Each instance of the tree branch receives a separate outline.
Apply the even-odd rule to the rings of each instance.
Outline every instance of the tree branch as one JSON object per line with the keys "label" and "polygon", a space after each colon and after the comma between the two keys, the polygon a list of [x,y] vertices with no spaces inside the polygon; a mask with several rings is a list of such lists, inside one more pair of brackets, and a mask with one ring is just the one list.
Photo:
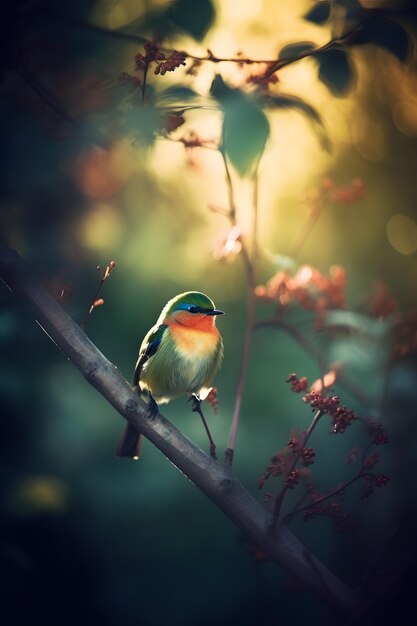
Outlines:
{"label": "tree branch", "polygon": [[341,614],[352,614],[356,605],[356,595],[305,548],[283,523],[278,524],[275,532],[271,532],[271,516],[242,485],[228,466],[209,457],[159,413],[154,420],[147,419],[147,406],[133,390],[114,365],[110,363],[66,312],[43,288],[33,281],[18,254],[0,245],[0,276],[5,284],[20,297],[22,303],[30,306],[38,322],[46,333],[96,390],[135,428],[146,436],[175,465],[237,526],[247,539],[258,547],[317,598]]}

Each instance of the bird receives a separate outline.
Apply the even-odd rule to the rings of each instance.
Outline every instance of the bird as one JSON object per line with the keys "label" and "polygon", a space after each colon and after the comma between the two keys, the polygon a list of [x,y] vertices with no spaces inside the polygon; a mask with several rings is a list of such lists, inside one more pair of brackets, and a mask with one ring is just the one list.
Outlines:
{"label": "bird", "polygon": [[[188,394],[193,403],[192,410],[200,414],[210,442],[210,453],[215,459],[215,445],[201,409],[201,401],[208,393],[210,384],[221,364],[223,356],[223,340],[216,326],[216,317],[225,313],[215,308],[213,301],[204,293],[197,291],[189,291],[179,294],[168,301],[162,310],[156,323],[145,336],[141,344],[133,378],[133,388],[141,395],[149,398],[148,411],[151,418],[158,413],[158,405],[166,403],[182,395]],[[140,454],[142,435],[128,423],[116,452],[117,456],[138,459]]]}

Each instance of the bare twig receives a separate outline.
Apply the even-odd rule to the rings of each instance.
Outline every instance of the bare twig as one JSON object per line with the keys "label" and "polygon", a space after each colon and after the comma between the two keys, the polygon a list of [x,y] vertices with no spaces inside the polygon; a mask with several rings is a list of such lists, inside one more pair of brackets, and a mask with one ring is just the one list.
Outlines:
{"label": "bare twig", "polygon": [[[255,324],[255,329],[270,327],[274,327],[283,330],[297,342],[304,350],[317,363],[322,379],[326,371],[327,365],[322,353],[316,344],[304,333],[296,326],[281,318],[274,317],[259,321]],[[359,400],[364,407],[368,407],[372,404],[371,400],[365,392],[343,371],[338,372],[337,382],[345,388],[350,393]]]}
{"label": "bare twig", "polygon": [[28,68],[22,63],[16,70],[18,74],[22,79],[38,97],[41,101],[48,106],[50,110],[75,129],[78,129],[78,124],[63,108],[56,98]]}
{"label": "bare twig", "polygon": [[[255,285],[254,267],[245,241],[241,240],[241,254],[245,265],[247,281],[247,312],[245,332],[241,361],[236,389],[234,410],[233,413],[228,446],[225,452],[225,461],[228,465],[232,465],[236,441],[246,376],[249,360],[249,356],[255,322],[255,297],[254,293]],[[233,185],[227,158],[223,150],[219,149],[223,160],[225,169],[229,203],[228,217],[233,227],[237,225],[236,205],[235,203]]]}
{"label": "bare twig", "polygon": [[107,266],[100,280],[99,284],[97,288],[94,296],[83,319],[80,324],[81,328],[85,328],[88,318],[92,313],[97,306],[104,303],[104,301],[99,302],[98,297],[104,284],[112,272],[116,265],[114,261],[111,261]]}
{"label": "bare twig", "polygon": [[[288,476],[295,468],[299,460],[302,450],[306,445],[311,435],[318,423],[323,414],[320,410],[316,412],[310,425],[307,430],[303,434],[302,440],[300,442],[292,463],[289,469],[286,474]],[[281,509],[284,498],[289,488],[289,487],[285,481],[278,496],[275,501],[273,513],[273,525],[276,525]]]}
{"label": "bare twig", "polygon": [[[185,51],[180,51],[184,56],[191,60],[201,62],[210,62],[216,64],[226,62],[241,65],[265,64],[268,66],[264,76],[270,76],[279,70],[293,63],[308,57],[317,55],[340,45],[347,44],[354,33],[361,27],[361,23],[358,23],[350,30],[340,37],[331,40],[322,46],[307,50],[291,58],[279,59],[253,59],[242,56],[226,57],[222,57],[215,55],[211,50],[207,50],[207,55],[199,55],[191,54]],[[78,28],[102,35],[143,45],[148,40],[144,37],[119,30],[112,30],[97,26],[69,15],[55,10],[52,15],[61,21]],[[160,47],[160,50],[165,53],[172,53],[175,49],[166,47]]]}
{"label": "bare twig", "polygon": [[308,509],[313,509],[325,501],[342,492],[348,487],[366,474],[364,467],[367,454],[373,444],[371,441],[363,452],[360,467],[356,474],[350,479],[337,487],[324,496],[305,505],[301,506],[297,506],[286,515],[282,519],[286,522],[290,521],[294,515]]}

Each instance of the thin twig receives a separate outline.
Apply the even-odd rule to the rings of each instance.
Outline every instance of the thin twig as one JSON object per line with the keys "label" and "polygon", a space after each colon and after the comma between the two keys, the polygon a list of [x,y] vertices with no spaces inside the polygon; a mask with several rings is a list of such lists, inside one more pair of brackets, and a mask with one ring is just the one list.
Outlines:
{"label": "thin twig", "polygon": [[252,254],[252,264],[255,265],[257,260],[258,252],[258,243],[257,245],[258,237],[259,211],[259,164],[260,160],[259,159],[253,176],[253,198],[252,231],[251,235],[252,243],[251,256]]}
{"label": "thin twig", "polygon": [[350,479],[321,498],[315,501],[299,507],[295,508],[283,517],[283,519],[286,523],[290,521],[294,515],[305,510],[313,508],[318,505],[336,495],[344,491],[345,489],[362,476],[362,472],[358,472]]}
{"label": "thin twig", "polygon": [[[99,294],[104,284],[110,275],[116,265],[114,261],[111,261],[107,266],[101,278],[95,293],[91,301],[87,311],[83,319],[80,323],[81,328],[85,329],[88,318],[96,307]],[[103,304],[103,300],[102,302],[99,304]]]}
{"label": "thin twig", "polygon": [[[254,268],[245,241],[241,240],[241,254],[245,264],[247,280],[247,312],[244,341],[235,397],[235,402],[229,438],[228,446],[225,452],[225,461],[228,465],[232,465],[236,442],[245,383],[249,360],[249,356],[255,322],[255,298],[254,293],[255,283]],[[224,151],[220,148],[220,153],[223,160],[225,169],[229,204],[229,209],[228,216],[232,226],[237,226],[236,207],[232,179],[226,155]]]}
{"label": "thin twig", "polygon": [[292,250],[291,255],[294,258],[298,257],[299,254],[307,239],[314,227],[320,217],[321,211],[318,207],[311,207],[307,214],[296,237]]}
{"label": "thin twig", "polygon": [[75,120],[65,111],[52,93],[44,87],[40,80],[35,76],[32,73],[23,63],[16,70],[18,74],[22,79],[40,99],[43,102],[56,114],[63,120],[77,130],[78,126]]}
{"label": "thin twig", "polygon": [[149,67],[149,63],[146,63],[143,73],[142,87],[141,90],[141,101],[143,105],[145,98],[146,84],[148,69]]}
{"label": "thin twig", "polygon": [[364,465],[366,458],[367,454],[369,450],[373,444],[373,442],[370,442],[363,452],[360,467],[356,474],[350,479],[324,496],[314,501],[302,506],[297,506],[286,515],[284,516],[283,520],[287,523],[296,514],[305,510],[313,508],[325,501],[338,494],[342,492],[349,486],[357,480],[365,475],[364,469]]}
{"label": "thin twig", "polygon": [[[318,423],[323,414],[319,409],[315,415],[312,420],[311,424],[305,432],[301,442],[299,444],[298,449],[294,457],[292,464],[287,472],[287,476],[294,470],[299,460],[302,450],[306,445],[311,435]],[[284,498],[289,488],[285,481],[278,496],[275,501],[273,513],[273,519],[272,523],[275,528],[281,509]]]}
{"label": "thin twig", "polygon": [[[326,373],[327,365],[321,351],[310,338],[297,327],[290,323],[280,318],[276,317],[258,321],[255,326],[255,330],[267,327],[273,327],[281,329],[288,333],[304,350],[318,365],[322,380],[325,373]],[[364,407],[368,407],[372,405],[371,398],[345,373],[339,370],[337,378],[338,383],[344,387],[351,395],[357,398]]]}
{"label": "thin twig", "polygon": [[[348,43],[351,37],[360,27],[362,23],[359,23],[341,37],[333,39],[323,45],[303,52],[290,58],[280,59],[251,59],[243,56],[229,57],[219,57],[208,50],[206,55],[197,55],[191,54],[185,51],[180,51],[185,57],[194,61],[205,62],[211,62],[216,64],[226,62],[242,65],[265,64],[269,66],[265,72],[265,76],[270,76],[279,70],[293,63],[301,60],[310,56],[314,56],[335,47]],[[111,30],[97,26],[79,19],[72,16],[55,11],[51,12],[53,16],[74,26],[98,34],[136,43],[143,45],[147,40],[145,37],[116,30]],[[159,49],[165,53],[172,53],[175,49],[162,47]]]}

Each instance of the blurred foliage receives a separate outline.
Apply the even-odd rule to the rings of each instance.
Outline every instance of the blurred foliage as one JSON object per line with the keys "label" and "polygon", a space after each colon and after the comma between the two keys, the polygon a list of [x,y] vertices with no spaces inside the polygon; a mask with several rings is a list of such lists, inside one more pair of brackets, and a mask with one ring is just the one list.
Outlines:
{"label": "blurred foliage", "polygon": [[265,115],[255,102],[239,90],[229,88],[224,82],[220,75],[216,75],[211,87],[211,94],[219,101],[223,114],[223,122],[220,148],[241,175],[245,175],[256,166],[263,153],[269,134],[269,125]]}
{"label": "blurred foliage", "polygon": [[[26,258],[34,274],[79,322],[84,318],[105,267],[113,259],[117,266],[101,292],[104,302],[88,319],[87,334],[130,381],[140,341],[170,297],[189,288],[205,291],[226,314],[218,323],[225,340],[225,362],[215,382],[219,390],[219,415],[207,414],[219,451],[227,445],[246,317],[246,279],[241,258],[242,242],[249,246],[253,224],[253,175],[259,161],[256,281],[265,297],[257,300],[257,319],[290,324],[297,335],[278,325],[257,329],[252,346],[234,469],[253,493],[268,459],[287,444],[291,431],[308,427],[311,412],[285,384],[289,371],[319,381],[323,365],[340,367],[334,387],[345,405],[382,420],[391,440],[380,468],[391,475],[391,486],[364,502],[353,487],[343,503],[355,519],[355,532],[339,535],[328,520],[293,518],[292,529],[341,577],[355,587],[405,510],[409,522],[404,540],[413,545],[416,498],[411,486],[416,457],[416,337],[417,221],[415,213],[415,170],[417,126],[417,78],[411,3],[335,0],[331,3],[255,1],[188,1],[76,0],[66,7],[42,0],[18,1],[2,24],[0,101],[2,141],[0,224],[2,237]],[[5,583],[1,593],[1,612],[9,625],[31,619],[46,624],[123,624],[179,622],[183,624],[324,623],[324,610],[303,597],[274,565],[254,561],[226,519],[148,444],[138,465],[113,458],[123,423],[59,353],[9,293],[2,288],[0,317],[2,414],[1,458],[2,528],[0,551]],[[356,423],[344,435],[330,436],[331,424],[324,420],[311,442],[315,449],[314,478],[324,491],[352,475],[344,457],[367,440]],[[167,406],[165,414],[196,443],[205,447],[205,434],[183,398]],[[239,222],[234,230],[224,217],[229,200],[221,148],[228,160]],[[144,43],[163,33],[156,46],[165,57],[148,61],[146,83],[134,56],[144,53]],[[187,53],[185,65],[155,75],[157,67],[171,58],[174,50]],[[344,268],[345,283],[341,285],[335,266]],[[286,506],[301,497],[294,489]],[[331,48],[315,52],[336,37]],[[271,73],[276,62],[287,65]]]}

